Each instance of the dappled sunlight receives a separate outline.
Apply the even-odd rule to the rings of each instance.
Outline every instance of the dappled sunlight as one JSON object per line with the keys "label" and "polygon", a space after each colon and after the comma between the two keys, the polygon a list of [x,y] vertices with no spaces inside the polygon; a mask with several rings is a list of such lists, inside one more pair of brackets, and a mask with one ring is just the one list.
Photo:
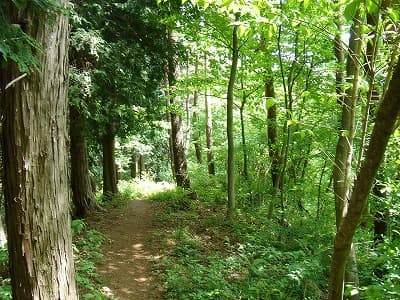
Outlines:
{"label": "dappled sunlight", "polygon": [[143,248],[143,244],[134,244],[133,247],[134,249],[138,249],[138,250]]}
{"label": "dappled sunlight", "polygon": [[152,223],[152,214],[154,210],[154,202],[143,200],[138,200],[129,202],[127,212],[117,217],[118,222],[114,222],[111,226],[107,224],[108,233],[112,242],[102,249],[105,257],[105,261],[99,268],[99,273],[104,276],[108,283],[107,288],[103,294],[113,295],[119,299],[159,299],[160,291],[154,287],[154,279],[150,269],[151,264],[162,256],[156,255],[151,237],[153,232]]}
{"label": "dappled sunlight", "polygon": [[132,179],[128,181],[124,180],[119,180],[118,187],[122,194],[129,195],[131,199],[146,198],[150,197],[155,194],[175,189],[176,187],[175,185],[167,182],[155,182],[151,180],[147,179]]}

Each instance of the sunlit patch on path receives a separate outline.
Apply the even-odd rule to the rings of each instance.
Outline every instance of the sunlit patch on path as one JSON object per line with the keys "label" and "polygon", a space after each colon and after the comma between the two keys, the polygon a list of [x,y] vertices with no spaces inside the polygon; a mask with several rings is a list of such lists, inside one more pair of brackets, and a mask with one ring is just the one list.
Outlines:
{"label": "sunlit patch on path", "polygon": [[106,285],[103,289],[103,293],[108,296],[117,298],[120,300],[143,300],[162,299],[160,286],[156,283],[154,278],[151,273],[151,265],[154,260],[160,259],[159,250],[158,248],[159,244],[151,239],[152,234],[158,229],[154,227],[155,210],[158,208],[156,203],[146,200],[135,200],[128,203],[125,207],[119,208],[105,215],[103,220],[99,221],[102,232],[106,233],[113,242],[109,244],[105,244],[102,249],[105,259],[104,263],[98,267],[98,271],[106,280]]}

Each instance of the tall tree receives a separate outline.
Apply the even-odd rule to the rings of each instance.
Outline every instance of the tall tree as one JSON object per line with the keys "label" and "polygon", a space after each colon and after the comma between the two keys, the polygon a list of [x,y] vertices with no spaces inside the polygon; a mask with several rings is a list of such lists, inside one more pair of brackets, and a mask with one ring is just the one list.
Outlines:
{"label": "tall tree", "polygon": [[[207,155],[207,159],[208,173],[211,175],[215,175],[214,153],[213,150],[213,136],[212,107],[207,94],[208,93],[208,89],[206,88],[204,92],[205,111],[206,125],[206,139]],[[206,78],[207,76],[207,55],[205,55],[204,58],[204,72]]]}
{"label": "tall tree", "polygon": [[[362,42],[361,33],[361,17],[358,10],[353,19],[353,23],[350,30],[349,51],[346,64],[346,81],[349,87],[344,90],[344,95],[338,95],[338,99],[344,101],[339,101],[342,107],[341,121],[339,132],[339,137],[336,148],[335,159],[333,171],[334,182],[333,183],[334,189],[336,220],[336,227],[339,228],[342,219],[346,214],[351,192],[351,181],[353,154],[353,144],[355,133],[356,105],[358,97],[359,87],[360,66],[359,62],[361,51]],[[346,275],[346,282],[357,288],[359,284],[355,250],[353,246],[348,261],[348,265]],[[336,39],[335,51],[339,64],[341,58],[339,53],[340,49],[338,43],[341,43]],[[336,75],[337,84],[339,85],[341,79],[338,71]],[[358,293],[354,293],[353,299],[358,299]],[[341,90],[341,86],[337,86],[337,91]]]}
{"label": "tall tree", "polygon": [[[199,91],[197,88],[194,92],[193,97],[193,109],[194,107],[193,116],[193,120],[195,127],[193,135],[194,141],[195,152],[197,161],[200,165],[202,162],[202,150],[201,139],[200,141],[201,136],[199,130],[198,131],[199,115],[199,111],[198,113],[199,108],[198,104],[199,96]],[[199,60],[198,54],[197,56],[196,54],[195,61],[195,76],[198,76]]]}
{"label": "tall tree", "polygon": [[365,206],[375,177],[382,160],[396,121],[400,114],[400,59],[395,69],[387,92],[383,100],[377,113],[375,124],[365,158],[357,175],[348,206],[347,213],[343,218],[336,234],[332,259],[330,275],[329,292],[328,300],[341,300],[343,297],[343,280],[347,259],[351,251],[353,238],[357,227],[359,223]]}
{"label": "tall tree", "polygon": [[[177,104],[179,107],[179,100],[170,95],[170,107],[172,107],[170,112],[171,128],[171,141],[173,160],[175,175],[177,185],[186,189],[190,189],[190,182],[187,169],[187,159],[184,146],[182,122],[182,115],[177,108]],[[177,67],[175,43],[171,32],[169,29],[167,33],[168,37],[167,40],[169,44],[170,55],[169,55],[167,64],[168,66],[167,76],[168,80],[168,88],[171,89],[175,85],[177,74]]]}
{"label": "tall tree", "polygon": [[[230,73],[227,92],[227,130],[226,128],[228,144],[227,171],[228,193],[228,207],[227,214],[228,218],[232,218],[234,214],[236,205],[235,200],[235,195],[234,182],[235,178],[234,165],[234,160],[235,152],[234,145],[233,122],[234,98],[234,87],[235,83],[238,64],[239,51],[238,38],[238,24],[233,25],[232,40],[232,60],[230,68]],[[239,22],[240,17],[240,13],[237,12],[235,15],[235,23]]]}
{"label": "tall tree", "polygon": [[76,107],[70,104],[70,138],[71,174],[71,180],[72,194],[74,206],[73,216],[77,218],[82,218],[88,215],[91,209],[93,208],[95,199],[91,183],[89,169],[88,150],[86,138],[86,120],[81,111]]}
{"label": "tall tree", "polygon": [[109,124],[106,124],[105,131],[102,138],[103,154],[103,195],[112,194],[118,194],[117,179],[117,172],[115,158],[115,131],[113,126]]}
{"label": "tall tree", "polygon": [[[67,161],[67,95],[68,73],[68,16],[58,13],[50,14],[48,7],[38,10],[37,4],[50,2],[36,2],[36,6],[25,5],[21,10],[17,10],[12,1],[7,1],[4,13],[12,24],[20,24],[24,32],[36,40],[43,49],[36,54],[40,65],[31,75],[9,85],[13,80],[21,75],[16,65],[10,63],[1,71],[2,89],[7,83],[9,87],[0,94],[4,119],[3,124],[3,161],[5,169],[4,186],[11,277],[13,293],[13,299],[19,300],[40,299],[78,299],[75,283],[70,230],[69,197]],[[67,0],[58,0],[54,3],[64,6]]]}

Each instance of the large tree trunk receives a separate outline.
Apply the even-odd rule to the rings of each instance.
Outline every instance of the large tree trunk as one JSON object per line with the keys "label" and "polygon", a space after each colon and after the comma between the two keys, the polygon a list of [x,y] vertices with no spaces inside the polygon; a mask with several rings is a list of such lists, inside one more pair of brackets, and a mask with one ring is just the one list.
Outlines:
{"label": "large tree trunk", "polygon": [[[234,169],[234,156],[235,152],[234,147],[233,120],[234,96],[234,86],[236,77],[238,61],[239,52],[238,45],[238,25],[233,25],[232,42],[232,61],[230,71],[230,75],[228,84],[227,97],[227,130],[228,152],[227,172],[228,190],[228,206],[227,215],[230,220],[233,216],[235,211],[236,202],[235,204],[234,178],[235,174]],[[235,21],[238,22],[240,14],[238,12],[235,17]]]}
{"label": "large tree trunk", "polygon": [[89,172],[88,153],[85,131],[85,118],[76,107],[70,105],[70,135],[71,141],[70,145],[71,163],[71,181],[73,201],[75,208],[73,215],[77,218],[85,218],[93,207],[94,199]]}
{"label": "large tree trunk", "polygon": [[[188,177],[187,164],[187,159],[184,145],[182,123],[182,116],[178,113],[170,112],[171,126],[171,141],[173,160],[175,175],[177,186],[187,189],[190,189],[190,181]],[[168,61],[168,86],[171,87],[175,84],[176,78],[176,64],[174,55],[170,55]],[[171,48],[173,48],[174,41],[171,32],[168,32],[168,40],[170,44]],[[177,100],[170,96],[170,104],[173,105]]]}
{"label": "large tree trunk", "polygon": [[389,139],[396,121],[400,114],[400,62],[399,60],[390,83],[389,88],[378,111],[374,128],[371,137],[369,146],[366,152],[366,156],[357,175],[349,203],[348,207],[348,211],[341,223],[335,238],[330,274],[329,293],[328,300],[341,300],[343,295],[343,280],[346,263],[352,245],[352,241],[357,227],[361,218],[363,210],[367,202],[369,193],[378,169],[382,161],[386,148]]}
{"label": "large tree trunk", "polygon": [[[208,174],[213,175],[215,175],[214,152],[213,154],[213,130],[212,113],[212,109],[210,101],[209,101],[207,93],[208,91],[209,90],[205,89],[204,102],[205,100],[205,107],[206,129],[206,140],[207,154],[207,158]],[[207,56],[205,56],[204,61],[205,76],[207,76]]]}
{"label": "large tree trunk", "polygon": [[110,195],[118,193],[117,182],[117,173],[115,159],[115,135],[113,127],[110,125],[106,125],[106,131],[103,137],[103,195]]}
{"label": "large tree trunk", "polygon": [[[38,53],[39,67],[25,78],[15,83],[1,94],[1,103],[4,114],[3,137],[4,189],[6,204],[6,214],[11,277],[13,293],[13,299],[19,300],[42,299],[78,299],[75,283],[70,228],[70,205],[68,173],[67,129],[68,45],[68,17],[62,14],[52,16],[42,13],[34,13],[28,8],[17,12],[11,2],[7,0],[5,15],[15,24],[23,24],[24,31],[37,40],[44,49]],[[15,64],[9,63],[0,75],[3,84],[11,81],[21,75]],[[68,1],[58,0],[57,4],[64,5]]]}

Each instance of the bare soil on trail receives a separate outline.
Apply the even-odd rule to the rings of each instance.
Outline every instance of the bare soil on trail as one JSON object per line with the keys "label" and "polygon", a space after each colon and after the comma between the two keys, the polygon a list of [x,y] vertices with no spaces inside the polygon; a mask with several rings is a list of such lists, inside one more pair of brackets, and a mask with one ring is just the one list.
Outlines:
{"label": "bare soil on trail", "polygon": [[161,286],[157,281],[151,271],[152,264],[155,260],[160,259],[161,248],[161,244],[154,235],[159,229],[156,222],[156,216],[160,209],[160,204],[149,200],[132,200],[103,214],[101,218],[95,221],[99,230],[107,235],[111,241],[110,243],[104,243],[101,250],[104,256],[104,263],[97,267],[98,274],[104,276],[107,294],[120,300],[156,300],[163,299]]}

